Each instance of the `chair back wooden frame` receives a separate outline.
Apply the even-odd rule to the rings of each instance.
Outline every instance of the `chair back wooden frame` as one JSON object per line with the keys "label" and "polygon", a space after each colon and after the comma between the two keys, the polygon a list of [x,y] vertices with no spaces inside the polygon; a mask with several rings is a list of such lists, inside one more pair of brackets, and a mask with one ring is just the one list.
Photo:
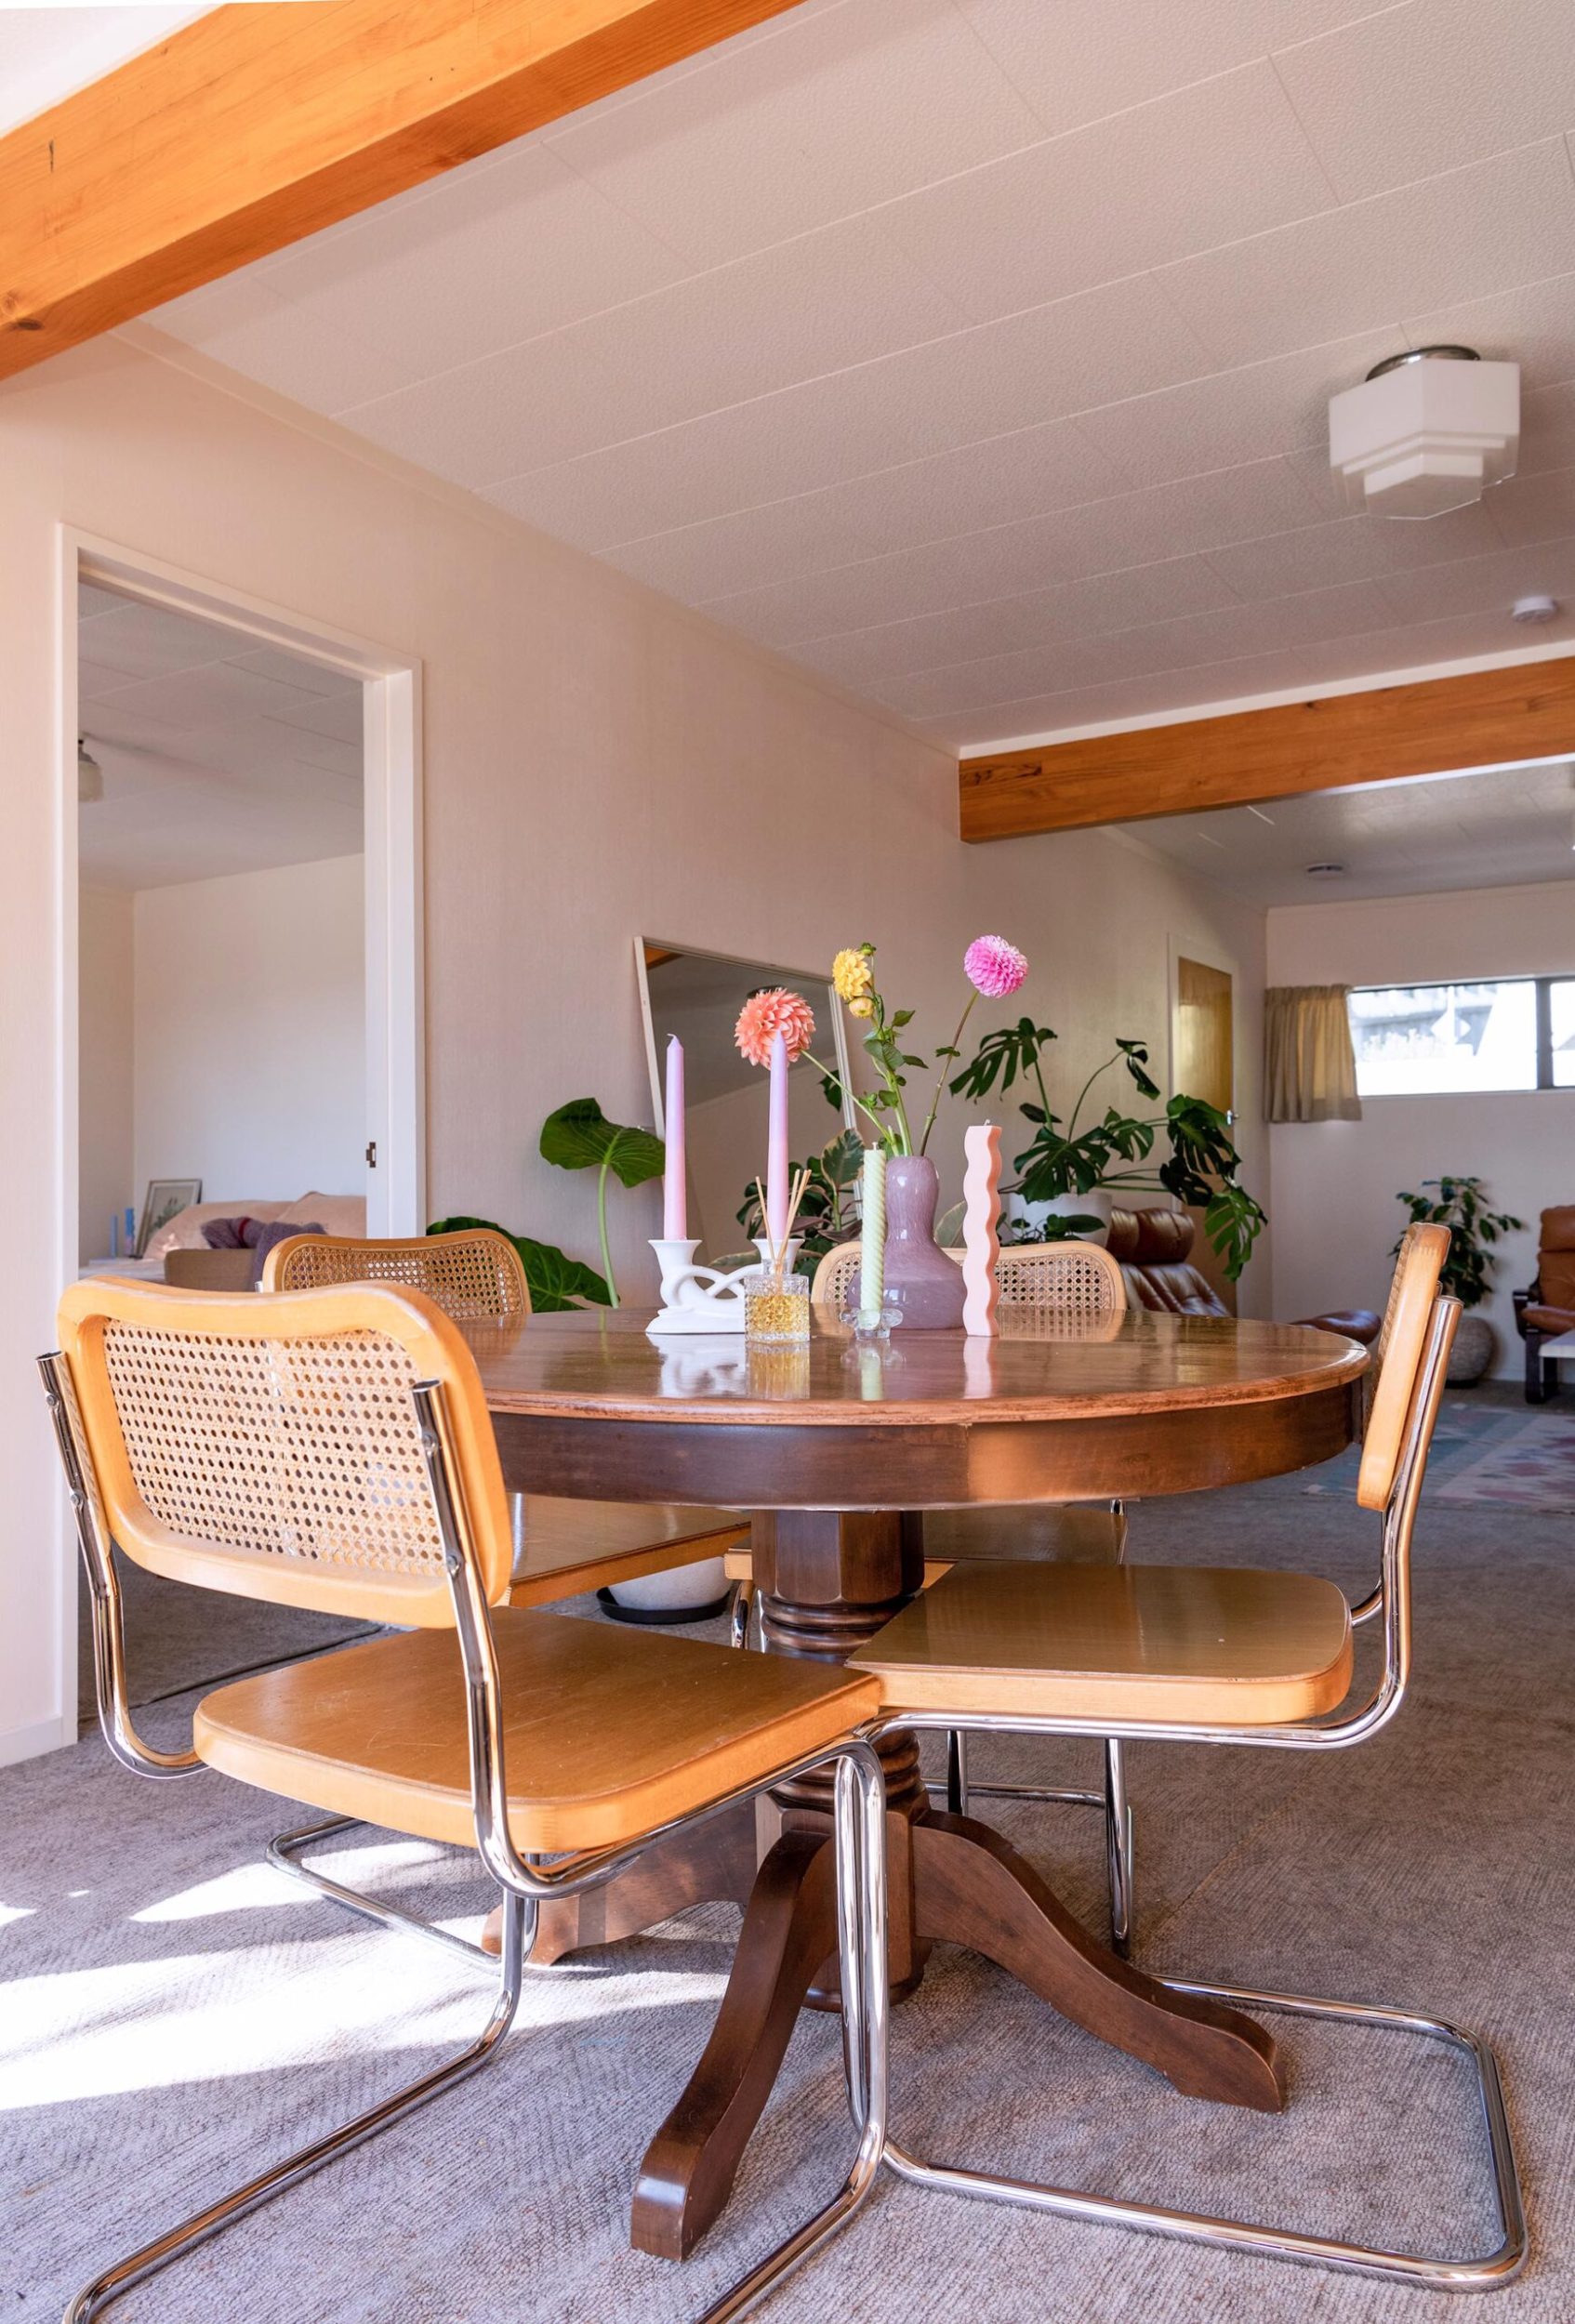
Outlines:
{"label": "chair back wooden frame", "polygon": [[388,1282],[423,1292],[457,1321],[515,1321],[530,1315],[531,1301],[523,1265],[514,1244],[495,1229],[476,1226],[421,1237],[378,1239],[302,1235],[279,1242],[265,1259],[260,1288],[270,1294],[354,1283]]}
{"label": "chair back wooden frame", "polygon": [[[994,1267],[1001,1306],[1041,1306],[1068,1315],[1092,1317],[1123,1314],[1128,1306],[1126,1282],[1118,1262],[1100,1245],[1072,1240],[1046,1244],[1010,1246],[1000,1250]],[[855,1240],[833,1248],[820,1258],[812,1284],[811,1301],[841,1309],[850,1298],[852,1279],[859,1265],[861,1245]],[[946,1252],[960,1263],[960,1249]]]}

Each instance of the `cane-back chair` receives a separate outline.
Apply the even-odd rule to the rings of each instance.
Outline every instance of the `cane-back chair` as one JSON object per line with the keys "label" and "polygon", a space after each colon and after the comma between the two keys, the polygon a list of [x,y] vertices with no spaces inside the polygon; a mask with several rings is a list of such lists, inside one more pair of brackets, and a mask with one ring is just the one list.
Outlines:
{"label": "cane-back chair", "polygon": [[[858,1673],[776,1656],[748,1668],[727,1649],[509,1607],[511,1545],[503,1480],[475,1362],[455,1324],[420,1293],[355,1284],[266,1299],[198,1294],[99,1280],[69,1288],[60,1309],[60,1351],[41,1360],[92,1593],[99,1713],[112,1751],[130,1770],[170,1778],[214,1768],[261,1789],[416,1837],[475,1848],[505,1895],[498,1989],[483,2031],[459,2054],[98,2275],[66,2313],[77,2324],[223,2225],[448,2087],[494,2055],[514,2015],[540,1902],[600,1885],[662,1833],[810,1767],[834,1763],[843,1988],[854,1996],[849,2054],[861,2141],[853,2172],[834,2201],[764,2265],[768,2278],[794,2263],[863,2199],[880,2138],[884,2034],[883,1793],[877,1759],[855,1732],[875,1705],[876,1687]],[[198,1705],[189,1751],[158,1751],[138,1736],[127,1700],[121,1604],[111,1543],[138,1564],[176,1582],[402,1627],[390,1634],[218,1686]]]}
{"label": "cane-back chair", "polygon": [[[890,1726],[947,1729],[961,1721],[997,1730],[1331,1751],[1375,1736],[1399,1710],[1412,1669],[1411,1552],[1417,1505],[1461,1305],[1437,1290],[1449,1237],[1443,1227],[1420,1225],[1401,1253],[1380,1373],[1361,1451],[1357,1502],[1383,1517],[1382,1552],[1375,1609],[1383,1624],[1383,1666],[1369,1699],[1346,1709],[1353,1670],[1353,1609],[1332,1581],[1290,1571],[1154,1565],[960,1565],[895,1617],[852,1660],[880,1679]],[[1176,1989],[1211,2001],[1419,2034],[1453,2047],[1470,2062],[1487,2135],[1499,2224],[1497,2246],[1478,2258],[1436,2258],[928,2164],[890,2145],[886,2158],[902,2176],[935,2188],[1456,2290],[1483,2290],[1511,2279],[1528,2248],[1516,2171],[1496,2066],[1478,2038],[1447,2023],[1403,2011],[1175,1979]]]}

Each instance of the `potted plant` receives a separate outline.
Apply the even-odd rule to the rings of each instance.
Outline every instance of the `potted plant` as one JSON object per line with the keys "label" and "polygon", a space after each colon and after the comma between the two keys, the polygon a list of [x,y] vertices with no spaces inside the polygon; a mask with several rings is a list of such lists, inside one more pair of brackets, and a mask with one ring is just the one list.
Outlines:
{"label": "potted plant", "polygon": [[[1474,1312],[1491,1295],[1491,1274],[1497,1257],[1491,1248],[1505,1235],[1521,1229],[1524,1222],[1514,1215],[1489,1210],[1483,1181],[1476,1176],[1445,1176],[1423,1182],[1418,1192],[1401,1192],[1396,1198],[1406,1207],[1410,1223],[1443,1223],[1450,1233],[1450,1246],[1440,1274],[1439,1289],[1459,1299],[1463,1309],[1446,1378],[1450,1386],[1476,1385],[1489,1371],[1497,1352],[1497,1337],[1488,1318]],[[1401,1248],[1397,1241],[1391,1257]]]}
{"label": "potted plant", "polygon": [[[1165,1193],[1180,1203],[1202,1208],[1204,1231],[1232,1281],[1239,1277],[1266,1219],[1262,1208],[1238,1179],[1239,1161],[1226,1115],[1201,1099],[1177,1093],[1158,1111],[1132,1115],[1107,1104],[1101,1117],[1083,1125],[1083,1110],[1096,1083],[1117,1064],[1124,1065],[1141,1099],[1157,1105],[1161,1092],[1147,1071],[1148,1050],[1141,1041],[1118,1037],[1112,1054],[1091,1073],[1065,1119],[1052,1109],[1043,1069],[1043,1051],[1056,1035],[1026,1017],[982,1038],[973,1057],[948,1086],[978,1102],[997,1089],[1003,1094],[1021,1079],[1036,1088],[1039,1101],[1019,1100],[1020,1110],[1035,1130],[1028,1146],[1013,1158],[1019,1180],[1002,1193],[1017,1197],[1016,1240],[1031,1241],[1099,1235],[1108,1226],[1111,1204],[1147,1193]],[[1152,1158],[1160,1144],[1170,1149],[1162,1160]]]}

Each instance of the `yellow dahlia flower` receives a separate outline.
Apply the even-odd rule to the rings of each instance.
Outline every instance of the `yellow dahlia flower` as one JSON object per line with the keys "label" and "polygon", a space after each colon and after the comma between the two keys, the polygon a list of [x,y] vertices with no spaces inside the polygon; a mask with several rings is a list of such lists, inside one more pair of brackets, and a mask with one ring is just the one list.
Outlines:
{"label": "yellow dahlia flower", "polygon": [[868,950],[865,948],[846,948],[836,954],[832,968],[832,982],[838,995],[855,1015],[867,1016],[872,1012],[867,1003],[873,991],[873,975]]}

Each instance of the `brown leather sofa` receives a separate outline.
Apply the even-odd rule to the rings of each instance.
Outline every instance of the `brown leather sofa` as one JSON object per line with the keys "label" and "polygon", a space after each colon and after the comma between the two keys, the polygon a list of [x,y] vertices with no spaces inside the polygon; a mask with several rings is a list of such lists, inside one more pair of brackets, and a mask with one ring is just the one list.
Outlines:
{"label": "brown leather sofa", "polygon": [[1541,1216],[1537,1274],[1528,1289],[1513,1293],[1516,1322],[1526,1347],[1526,1396],[1529,1403],[1541,1403],[1558,1387],[1558,1365],[1544,1361],[1540,1351],[1544,1341],[1575,1330],[1575,1204],[1545,1208]]}
{"label": "brown leather sofa", "polygon": [[[1190,1259],[1196,1223],[1186,1212],[1159,1208],[1132,1211],[1117,1208],[1112,1213],[1106,1247],[1122,1266],[1130,1301],[1152,1311],[1220,1317],[1229,1313]],[[1370,1344],[1377,1338],[1382,1318],[1370,1310],[1333,1311],[1298,1321]]]}

